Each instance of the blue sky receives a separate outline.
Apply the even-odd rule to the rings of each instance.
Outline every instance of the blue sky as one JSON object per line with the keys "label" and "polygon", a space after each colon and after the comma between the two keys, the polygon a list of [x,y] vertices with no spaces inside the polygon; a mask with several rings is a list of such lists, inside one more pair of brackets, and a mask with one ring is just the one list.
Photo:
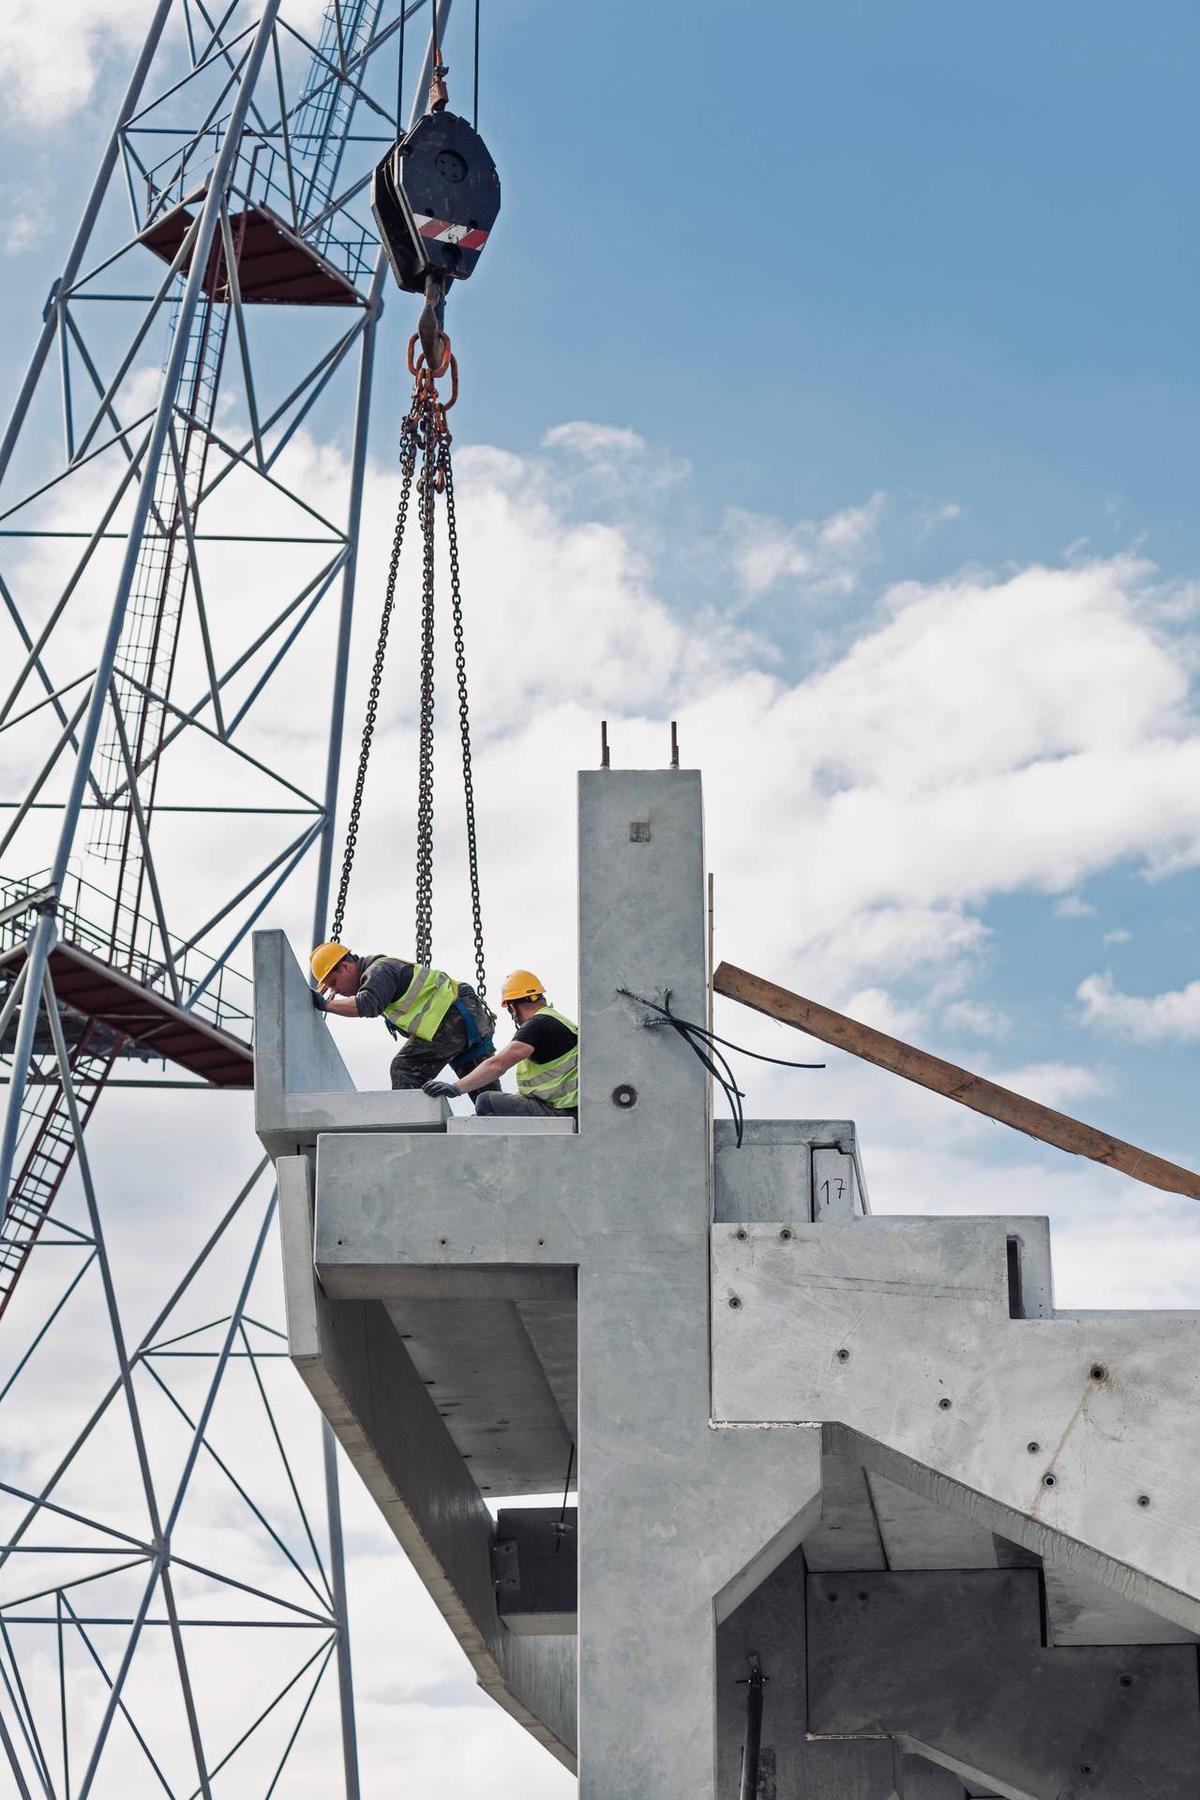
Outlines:
{"label": "blue sky", "polygon": [[[685,758],[704,767],[720,953],[1195,1167],[1200,857],[1200,528],[1196,514],[1198,13],[1179,3],[971,6],[940,0],[723,8],[709,3],[576,7],[494,2],[483,9],[482,126],[504,181],[504,209],[477,276],[451,300],[464,394],[454,417],[475,700],[481,840],[492,958],[547,970],[557,999],[573,1003],[573,771],[594,761],[599,718],[609,718],[617,762],[664,761],[667,719],[679,717]],[[1149,1195],[834,1057],[823,1076],[752,1075],[749,1112],[857,1117],[877,1210],[1047,1210],[1053,1215],[1064,1304],[1195,1304],[1200,1276],[1194,1209]],[[29,9],[0,17],[0,70],[23,78],[0,129],[0,393],[14,391],[147,8],[130,0],[62,0],[58,41]],[[412,305],[391,291],[379,347],[352,722],[358,719],[395,493],[392,463]],[[357,877],[355,930],[367,947],[390,946],[409,872],[380,846],[410,842],[412,796],[380,780]],[[502,1755],[523,1800],[550,1800],[568,1785],[465,1697],[458,1664],[437,1639],[437,1680],[464,1710],[462,1784]],[[261,718],[262,749],[319,768],[322,723],[295,696],[323,692],[325,662],[301,648],[293,679]],[[334,487],[344,474],[349,414],[332,393],[290,465],[297,480]],[[411,658],[394,656],[376,756],[400,771],[413,763]],[[397,1558],[363,1508],[352,1521],[363,1612],[378,1611]],[[435,1769],[444,1693],[405,1668],[406,1723]],[[261,320],[263,368],[282,381],[296,359],[300,324]],[[447,54],[452,104],[467,104],[470,10],[463,1]],[[802,1041],[728,1010],[729,1034],[781,1055],[806,1054]],[[365,1032],[345,1045],[363,1084],[376,1080],[387,1050]],[[440,839],[439,892],[454,915],[457,842]],[[309,900],[297,890],[275,920],[304,938]],[[385,1744],[397,1697],[383,1677],[374,1739]],[[229,878],[179,859],[185,892]],[[469,960],[463,918],[452,917],[446,949]]]}

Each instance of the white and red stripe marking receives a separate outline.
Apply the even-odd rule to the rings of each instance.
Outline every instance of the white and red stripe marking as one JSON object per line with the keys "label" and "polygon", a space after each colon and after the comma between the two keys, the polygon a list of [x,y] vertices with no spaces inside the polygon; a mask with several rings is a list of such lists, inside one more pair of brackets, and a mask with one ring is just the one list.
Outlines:
{"label": "white and red stripe marking", "polygon": [[458,245],[469,250],[479,250],[486,242],[489,234],[485,230],[456,224],[429,216],[414,213],[413,217],[420,235],[434,241]]}

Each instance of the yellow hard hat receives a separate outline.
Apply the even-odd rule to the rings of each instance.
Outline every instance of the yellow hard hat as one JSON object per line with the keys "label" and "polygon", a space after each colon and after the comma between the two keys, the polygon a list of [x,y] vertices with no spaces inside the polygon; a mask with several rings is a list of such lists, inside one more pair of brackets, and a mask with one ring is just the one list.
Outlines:
{"label": "yellow hard hat", "polygon": [[343,959],[351,954],[345,945],[335,941],[321,943],[313,949],[310,960],[310,966],[314,981],[323,986],[332,972]]}
{"label": "yellow hard hat", "polygon": [[505,978],[501,995],[501,1003],[506,1005],[514,1001],[536,999],[544,994],[543,986],[538,977],[529,970],[520,969],[512,972]]}

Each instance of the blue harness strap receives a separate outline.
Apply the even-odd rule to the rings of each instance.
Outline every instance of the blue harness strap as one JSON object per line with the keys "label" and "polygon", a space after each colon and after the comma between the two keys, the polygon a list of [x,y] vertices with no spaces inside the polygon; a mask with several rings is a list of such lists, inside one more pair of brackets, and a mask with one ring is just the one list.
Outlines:
{"label": "blue harness strap", "polygon": [[456,1075],[463,1076],[493,1054],[495,1049],[493,1037],[489,1034],[485,1036],[472,1012],[460,998],[452,1003],[463,1020],[467,1035],[467,1041],[463,1051],[451,1060],[449,1065]]}

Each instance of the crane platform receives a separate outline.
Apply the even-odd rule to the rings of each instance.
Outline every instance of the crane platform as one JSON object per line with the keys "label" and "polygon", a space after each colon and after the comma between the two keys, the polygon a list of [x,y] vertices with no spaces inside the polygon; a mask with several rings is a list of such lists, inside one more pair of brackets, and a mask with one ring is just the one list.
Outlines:
{"label": "crane platform", "polygon": [[[249,1088],[253,1079],[252,1048],[227,1031],[176,1004],[167,995],[145,986],[76,945],[60,942],[50,952],[49,969],[57,1001],[69,1016],[96,1021],[129,1047],[121,1053],[175,1063],[212,1086]],[[23,941],[0,951],[0,979],[6,983],[17,976],[25,961],[26,947]]]}
{"label": "crane platform", "polygon": [[[237,270],[241,298],[244,303],[331,306],[361,306],[362,298],[347,275],[311,241],[293,230],[273,209],[258,203],[230,216],[232,242],[238,245]],[[181,202],[159,217],[141,233],[141,241],[167,264],[173,260],[195,218],[203,193],[192,197],[192,206]],[[216,255],[205,274],[204,291],[211,299],[228,300],[229,292],[223,257]]]}

